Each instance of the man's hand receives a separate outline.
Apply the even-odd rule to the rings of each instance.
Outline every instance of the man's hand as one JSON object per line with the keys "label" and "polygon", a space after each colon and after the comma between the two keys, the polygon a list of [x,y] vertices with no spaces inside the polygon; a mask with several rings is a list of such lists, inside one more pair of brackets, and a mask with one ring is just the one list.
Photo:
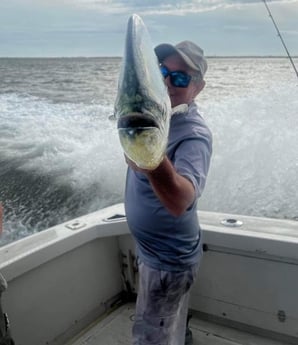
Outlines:
{"label": "man's hand", "polygon": [[145,169],[141,168],[135,163],[131,160],[124,154],[126,162],[129,167],[135,171],[140,172],[146,174],[151,172],[157,168],[156,166],[156,168],[151,170],[149,169]]}

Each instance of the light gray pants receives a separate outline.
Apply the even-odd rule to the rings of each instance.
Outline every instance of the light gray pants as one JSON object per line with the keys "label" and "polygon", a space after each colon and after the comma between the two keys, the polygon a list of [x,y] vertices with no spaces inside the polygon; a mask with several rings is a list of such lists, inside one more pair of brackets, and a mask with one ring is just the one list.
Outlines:
{"label": "light gray pants", "polygon": [[189,290],[195,279],[197,272],[198,264],[182,272],[172,272],[157,270],[147,266],[142,261],[139,265],[139,286],[136,306],[135,319],[133,327],[133,345],[184,345],[189,296]]}

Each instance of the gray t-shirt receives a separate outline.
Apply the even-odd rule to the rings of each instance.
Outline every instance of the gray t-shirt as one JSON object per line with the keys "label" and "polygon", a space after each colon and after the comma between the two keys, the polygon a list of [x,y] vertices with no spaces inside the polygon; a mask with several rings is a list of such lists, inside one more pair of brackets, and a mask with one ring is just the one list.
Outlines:
{"label": "gray t-shirt", "polygon": [[212,150],[212,135],[204,120],[198,113],[196,103],[190,104],[186,113],[175,113],[171,118],[167,150],[167,155],[175,167],[177,172],[190,180],[194,185],[196,196],[196,200],[183,215],[177,217],[170,214],[155,194],[146,176],[129,168],[127,172],[125,196],[125,207],[128,224],[137,245],[137,254],[144,263],[153,268],[171,271],[181,271],[197,263],[201,255],[202,250],[201,235],[197,214],[197,199],[203,192],[209,167]]}

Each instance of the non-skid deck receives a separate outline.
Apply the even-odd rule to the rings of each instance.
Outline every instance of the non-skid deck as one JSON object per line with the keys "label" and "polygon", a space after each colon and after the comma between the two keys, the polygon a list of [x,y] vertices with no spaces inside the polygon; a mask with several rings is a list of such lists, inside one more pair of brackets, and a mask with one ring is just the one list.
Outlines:
{"label": "non-skid deck", "polygon": [[[67,345],[131,345],[131,331],[134,315],[134,304],[128,304],[122,307],[121,307],[103,319],[96,322],[92,325],[79,336],[69,343]],[[285,343],[265,338],[224,326],[216,324],[196,318],[192,318],[190,322],[190,327],[193,334],[193,345],[285,345]]]}

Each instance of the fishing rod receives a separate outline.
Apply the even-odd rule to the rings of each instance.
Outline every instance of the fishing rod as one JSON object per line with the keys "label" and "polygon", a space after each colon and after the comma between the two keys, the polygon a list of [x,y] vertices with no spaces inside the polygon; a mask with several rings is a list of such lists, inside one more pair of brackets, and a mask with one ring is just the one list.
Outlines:
{"label": "fishing rod", "polygon": [[289,52],[283,39],[275,21],[268,6],[266,2],[266,0],[263,0],[265,6],[268,12],[269,16],[271,19],[274,25],[278,35],[283,45],[292,65],[298,79],[298,72],[295,65],[293,60]]}

